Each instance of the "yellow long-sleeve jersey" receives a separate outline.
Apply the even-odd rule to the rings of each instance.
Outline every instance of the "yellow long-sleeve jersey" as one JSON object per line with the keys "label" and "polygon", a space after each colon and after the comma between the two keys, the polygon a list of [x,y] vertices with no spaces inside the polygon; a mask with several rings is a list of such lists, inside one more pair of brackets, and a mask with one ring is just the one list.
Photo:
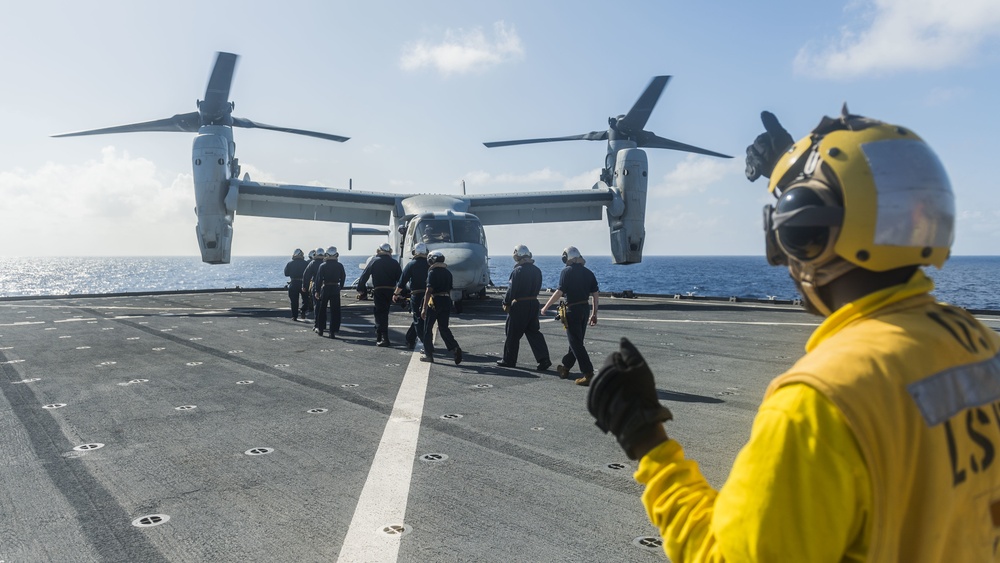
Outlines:
{"label": "yellow long-sleeve jersey", "polygon": [[1000,377],[1000,337],[963,311],[932,301],[932,282],[919,271],[908,283],[873,294],[837,310],[815,332],[807,345],[807,355],[771,384],[755,420],[749,442],[739,453],[725,485],[717,493],[707,483],[693,461],[685,459],[680,445],[671,439],[652,450],[641,461],[634,478],[647,486],[642,500],[652,521],[661,530],[665,550],[675,563],[697,561],[779,561],[783,562],[888,561],[1000,561]]}

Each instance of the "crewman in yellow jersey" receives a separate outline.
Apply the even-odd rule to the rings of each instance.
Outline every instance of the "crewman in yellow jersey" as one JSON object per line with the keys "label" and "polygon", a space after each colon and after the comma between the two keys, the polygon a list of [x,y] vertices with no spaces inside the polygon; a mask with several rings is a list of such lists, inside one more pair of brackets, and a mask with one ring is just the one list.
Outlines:
{"label": "crewman in yellow jersey", "polygon": [[601,430],[613,432],[630,458],[641,460],[634,478],[646,487],[641,501],[663,537],[665,551],[674,563],[704,561],[834,562],[997,562],[1000,552],[1000,336],[960,308],[936,302],[921,266],[943,267],[953,241],[955,206],[947,175],[932,149],[910,129],[847,113],[846,105],[839,118],[827,118],[796,144],[770,113],[761,114],[766,130],[747,150],[747,177],[768,176],[775,203],[764,208],[767,256],[771,265],[787,265],[809,311],[826,318],[806,343],[806,355],[769,385],[752,427],[750,438],[737,457],[723,488],[714,491],[678,442],[667,437],[663,424],[672,414],[657,400],[653,372],[626,338],[593,380],[587,404]]}

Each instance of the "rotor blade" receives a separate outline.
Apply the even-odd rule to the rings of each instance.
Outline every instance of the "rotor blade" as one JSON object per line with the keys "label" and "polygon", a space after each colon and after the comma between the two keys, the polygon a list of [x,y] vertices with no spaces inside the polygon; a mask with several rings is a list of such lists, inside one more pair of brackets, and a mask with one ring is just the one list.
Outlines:
{"label": "rotor blade", "polygon": [[58,134],[52,135],[52,137],[65,137],[116,133],[158,131],[179,132],[197,132],[200,125],[200,116],[198,111],[184,114],[177,114],[170,118],[98,129]]}
{"label": "rotor blade", "polygon": [[344,142],[350,138],[331,134],[298,129],[274,126],[256,122],[244,118],[232,117],[233,122],[232,125],[236,127],[265,129],[320,138],[340,142]]}
{"label": "rotor blade", "polygon": [[484,142],[483,144],[489,148],[515,145],[573,140],[606,140],[608,136],[608,131],[594,131],[589,133],[562,137],[542,138],[505,141],[495,142]]}
{"label": "rotor blade", "polygon": [[656,76],[651,81],[643,93],[636,102],[622,121],[626,128],[635,131],[643,130],[661,94],[671,77],[669,76]]}
{"label": "rotor blade", "polygon": [[231,85],[236,63],[238,56],[231,53],[219,52],[206,90],[205,98],[201,104],[207,104],[209,107],[203,107],[203,111],[213,111],[217,108],[224,106],[228,104]]}
{"label": "rotor blade", "polygon": [[705,155],[726,158],[733,158],[731,156],[671,140],[663,138],[649,132],[648,136],[644,135],[642,139],[637,143],[639,147],[668,149]]}

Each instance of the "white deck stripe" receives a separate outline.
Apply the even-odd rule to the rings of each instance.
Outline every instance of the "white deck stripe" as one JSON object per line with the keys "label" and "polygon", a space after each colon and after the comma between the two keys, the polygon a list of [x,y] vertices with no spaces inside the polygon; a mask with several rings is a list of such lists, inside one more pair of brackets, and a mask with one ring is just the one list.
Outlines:
{"label": "white deck stripe", "polygon": [[384,527],[393,524],[403,524],[405,515],[427,384],[431,364],[418,361],[421,354],[415,351],[412,355],[387,424],[360,497],[338,558],[339,562],[397,562],[400,538],[384,535],[378,532]]}

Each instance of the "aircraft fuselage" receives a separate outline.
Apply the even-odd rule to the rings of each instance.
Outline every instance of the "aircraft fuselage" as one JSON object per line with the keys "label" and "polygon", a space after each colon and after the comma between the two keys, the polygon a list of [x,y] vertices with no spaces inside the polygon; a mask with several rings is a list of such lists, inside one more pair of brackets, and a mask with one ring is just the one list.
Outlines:
{"label": "aircraft fuselage", "polygon": [[445,262],[453,276],[453,299],[457,301],[463,298],[479,294],[486,288],[490,281],[486,236],[481,222],[475,215],[448,210],[441,212],[427,212],[412,216],[405,224],[405,229],[400,246],[401,261],[405,261],[405,257],[411,256],[413,247],[418,243],[424,243],[429,251],[441,251],[445,256]]}

